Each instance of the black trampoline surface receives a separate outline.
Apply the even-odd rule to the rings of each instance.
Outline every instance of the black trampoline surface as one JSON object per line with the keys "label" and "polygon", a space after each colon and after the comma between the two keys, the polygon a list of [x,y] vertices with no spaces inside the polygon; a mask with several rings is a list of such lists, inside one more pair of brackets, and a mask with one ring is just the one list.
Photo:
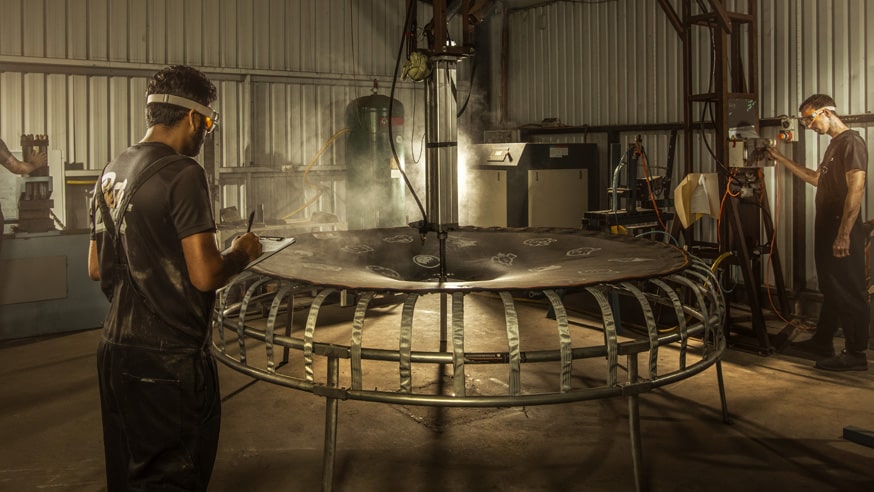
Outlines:
{"label": "black trampoline surface", "polygon": [[252,271],[277,278],[313,285],[365,291],[428,292],[534,290],[579,288],[596,284],[664,276],[684,269],[690,263],[685,253],[674,246],[648,239],[572,229],[502,229],[462,228],[448,233],[446,244],[446,282],[439,282],[440,265],[439,242],[436,232],[427,234],[424,241],[416,229],[400,227],[368,230],[319,232],[296,235],[296,243],[253,267]]}

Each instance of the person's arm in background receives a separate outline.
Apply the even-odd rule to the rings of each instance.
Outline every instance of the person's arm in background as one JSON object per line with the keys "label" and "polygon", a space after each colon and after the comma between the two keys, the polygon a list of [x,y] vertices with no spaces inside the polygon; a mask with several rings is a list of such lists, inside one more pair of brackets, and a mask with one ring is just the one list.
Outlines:
{"label": "person's arm in background", "polygon": [[0,163],[13,173],[21,175],[28,174],[46,165],[47,163],[47,156],[45,152],[42,152],[33,157],[30,161],[21,161],[14,157],[9,151],[4,141],[0,138]]}

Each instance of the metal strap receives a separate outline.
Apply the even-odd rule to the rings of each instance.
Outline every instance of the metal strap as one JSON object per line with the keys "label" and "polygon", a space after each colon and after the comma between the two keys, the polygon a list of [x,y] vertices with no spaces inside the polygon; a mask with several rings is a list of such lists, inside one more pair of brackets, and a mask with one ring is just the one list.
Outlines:
{"label": "metal strap", "polygon": [[[265,335],[265,345],[267,361],[267,369],[268,373],[275,373],[274,350],[275,325],[279,309],[285,297],[292,288],[292,284],[283,281],[283,285],[279,290],[274,297],[269,311]],[[287,314],[290,319],[293,313],[289,307]]]}
{"label": "metal strap", "polygon": [[560,296],[553,290],[545,290],[544,293],[552,304],[557,324],[559,336],[561,365],[560,384],[561,392],[564,393],[571,390],[571,377],[573,357],[572,354],[572,342],[570,334],[567,313]]}
{"label": "metal strap", "polygon": [[304,363],[305,377],[308,382],[314,382],[313,357],[313,342],[314,332],[320,308],[325,299],[336,290],[332,288],[322,290],[313,300],[308,315],[307,323],[305,328],[304,341]]}
{"label": "metal strap", "polygon": [[218,300],[217,305],[214,309],[216,313],[215,320],[215,327],[218,331],[219,337],[219,349],[222,354],[226,354],[226,343],[224,329],[225,331],[224,322],[224,311],[223,307],[227,305],[227,299],[229,291],[233,284],[231,284],[218,291]]}
{"label": "metal strap", "polygon": [[252,284],[247,290],[241,303],[237,326],[237,333],[240,352],[239,359],[242,364],[246,365],[247,356],[246,351],[245,320],[249,304],[254,293],[259,287],[271,279],[267,277],[263,277]]}
{"label": "metal strap", "polygon": [[362,388],[362,361],[361,357],[363,328],[367,309],[374,295],[374,292],[365,292],[359,296],[353,320],[351,346],[350,348],[351,384],[352,389],[359,390]]}
{"label": "metal strap", "polygon": [[415,305],[418,299],[418,294],[412,293],[407,295],[402,312],[402,321],[400,329],[399,350],[399,368],[400,388],[402,392],[412,393],[411,349],[412,329],[413,316]]}
{"label": "metal strap", "polygon": [[[707,279],[704,283],[704,286],[717,307],[717,312],[719,313],[718,326],[724,326],[724,322],[726,311],[725,299],[722,293],[722,288],[718,278],[711,268],[701,260],[696,258],[693,266],[697,267],[696,270],[701,271]],[[725,333],[721,330],[716,331],[718,336],[722,337]]]}
{"label": "metal strap", "polygon": [[504,305],[504,311],[506,322],[509,352],[509,373],[508,380],[509,390],[512,395],[519,395],[521,391],[521,355],[518,317],[515,308],[514,300],[509,292],[503,291],[499,293]]}
{"label": "metal strap", "polygon": [[223,307],[227,306],[227,300],[231,289],[244,280],[255,275],[250,271],[246,271],[234,277],[231,282],[224,287],[218,290],[218,294],[217,305],[214,309],[216,313],[215,323],[219,333],[219,347],[222,354],[226,354],[225,323],[224,325],[225,315],[225,311]]}
{"label": "metal strap", "polygon": [[680,339],[680,346],[679,367],[681,370],[686,368],[686,355],[688,335],[687,330],[686,318],[682,303],[675,290],[671,288],[668,284],[660,279],[651,279],[651,282],[662,289],[669,298],[673,305],[677,319],[677,329]]}
{"label": "metal strap", "polygon": [[647,327],[650,348],[649,353],[649,371],[650,379],[656,379],[657,375],[658,351],[659,347],[658,340],[658,330],[652,308],[648,300],[644,294],[637,286],[630,282],[622,282],[621,285],[627,290],[632,293],[639,303],[641,307]]}
{"label": "metal strap", "polygon": [[[713,296],[713,291],[706,288],[709,283],[709,274],[700,272],[709,272],[709,269],[703,269],[699,268],[697,271],[693,268],[688,269],[684,274],[695,279],[699,282],[695,290],[702,294],[700,295],[703,303],[704,295],[703,290],[707,289],[707,292],[714,301],[717,305],[719,302],[716,297]],[[710,344],[712,347],[716,342],[715,338],[716,336],[715,331],[712,330],[712,325],[708,323],[705,324],[704,339],[705,345]]]}
{"label": "metal strap", "polygon": [[673,276],[677,281],[689,287],[694,294],[698,303],[701,315],[701,319],[704,329],[704,340],[702,357],[706,359],[708,357],[710,344],[708,342],[708,338],[713,338],[711,334],[710,335],[712,329],[710,323],[708,311],[700,286],[691,280],[679,275]]}
{"label": "metal strap", "polygon": [[[290,337],[292,332],[293,314],[295,310],[295,294],[300,287],[300,284],[293,286],[295,290],[288,298],[287,309],[288,316],[286,317],[286,321],[284,333],[285,337]],[[282,351],[283,351],[283,355],[281,363],[283,365],[288,363],[290,359],[290,352],[291,348],[287,345],[284,345]]]}
{"label": "metal strap", "polygon": [[463,397],[466,396],[466,391],[464,363],[464,294],[460,292],[454,292],[452,295],[452,335],[453,357],[453,387],[454,395]]}
{"label": "metal strap", "polygon": [[601,308],[604,325],[605,344],[607,351],[608,368],[607,375],[607,387],[617,386],[618,349],[617,333],[615,320],[612,309],[609,302],[606,297],[603,286],[586,287],[586,289],[596,300]]}

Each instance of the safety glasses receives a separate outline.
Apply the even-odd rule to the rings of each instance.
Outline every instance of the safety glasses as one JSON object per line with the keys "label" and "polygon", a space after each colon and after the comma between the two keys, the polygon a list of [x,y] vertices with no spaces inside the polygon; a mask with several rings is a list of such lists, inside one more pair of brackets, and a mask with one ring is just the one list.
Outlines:
{"label": "safety glasses", "polygon": [[216,111],[209,107],[183,97],[167,94],[152,94],[147,97],[147,104],[154,103],[164,103],[178,106],[193,110],[205,117],[206,134],[211,134],[217,129],[220,115]]}
{"label": "safety glasses", "polygon": [[805,127],[809,127],[816,119],[820,114],[826,110],[834,111],[837,109],[833,106],[828,106],[815,110],[801,117],[800,121]]}

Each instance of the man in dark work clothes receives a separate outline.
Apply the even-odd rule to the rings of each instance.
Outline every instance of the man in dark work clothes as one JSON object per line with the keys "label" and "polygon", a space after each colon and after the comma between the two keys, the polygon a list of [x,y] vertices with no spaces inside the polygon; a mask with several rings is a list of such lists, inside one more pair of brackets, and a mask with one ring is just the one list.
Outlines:
{"label": "man in dark work clothes", "polygon": [[146,115],[148,127],[145,137],[106,166],[96,187],[91,216],[91,237],[88,262],[90,278],[97,280],[111,301],[98,350],[98,366],[108,490],[206,490],[216,455],[220,422],[220,402],[216,365],[210,353],[210,317],[217,290],[261,253],[259,238],[250,232],[236,238],[225,254],[217,249],[212,202],[204,169],[192,158],[200,152],[205,136],[215,130],[219,115],[208,106],[216,99],[216,88],[202,72],[187,66],[173,66],[156,73],[147,83]]}
{"label": "man in dark work clothes", "polygon": [[[792,345],[821,358],[816,363],[816,368],[834,371],[867,371],[866,351],[869,339],[869,311],[865,259],[865,246],[869,231],[863,226],[860,214],[863,193],[865,189],[868,154],[865,142],[857,132],[849,129],[838,116],[833,98],[827,95],[816,94],[807,98],[800,106],[801,122],[816,133],[830,135],[831,141],[817,170],[811,170],[787,158],[773,147],[768,150],[774,159],[804,181],[816,187],[814,235],[814,254],[819,287],[823,297],[822,308],[815,333],[811,339]],[[844,331],[845,347],[841,354],[834,354],[833,339],[839,327]]]}

